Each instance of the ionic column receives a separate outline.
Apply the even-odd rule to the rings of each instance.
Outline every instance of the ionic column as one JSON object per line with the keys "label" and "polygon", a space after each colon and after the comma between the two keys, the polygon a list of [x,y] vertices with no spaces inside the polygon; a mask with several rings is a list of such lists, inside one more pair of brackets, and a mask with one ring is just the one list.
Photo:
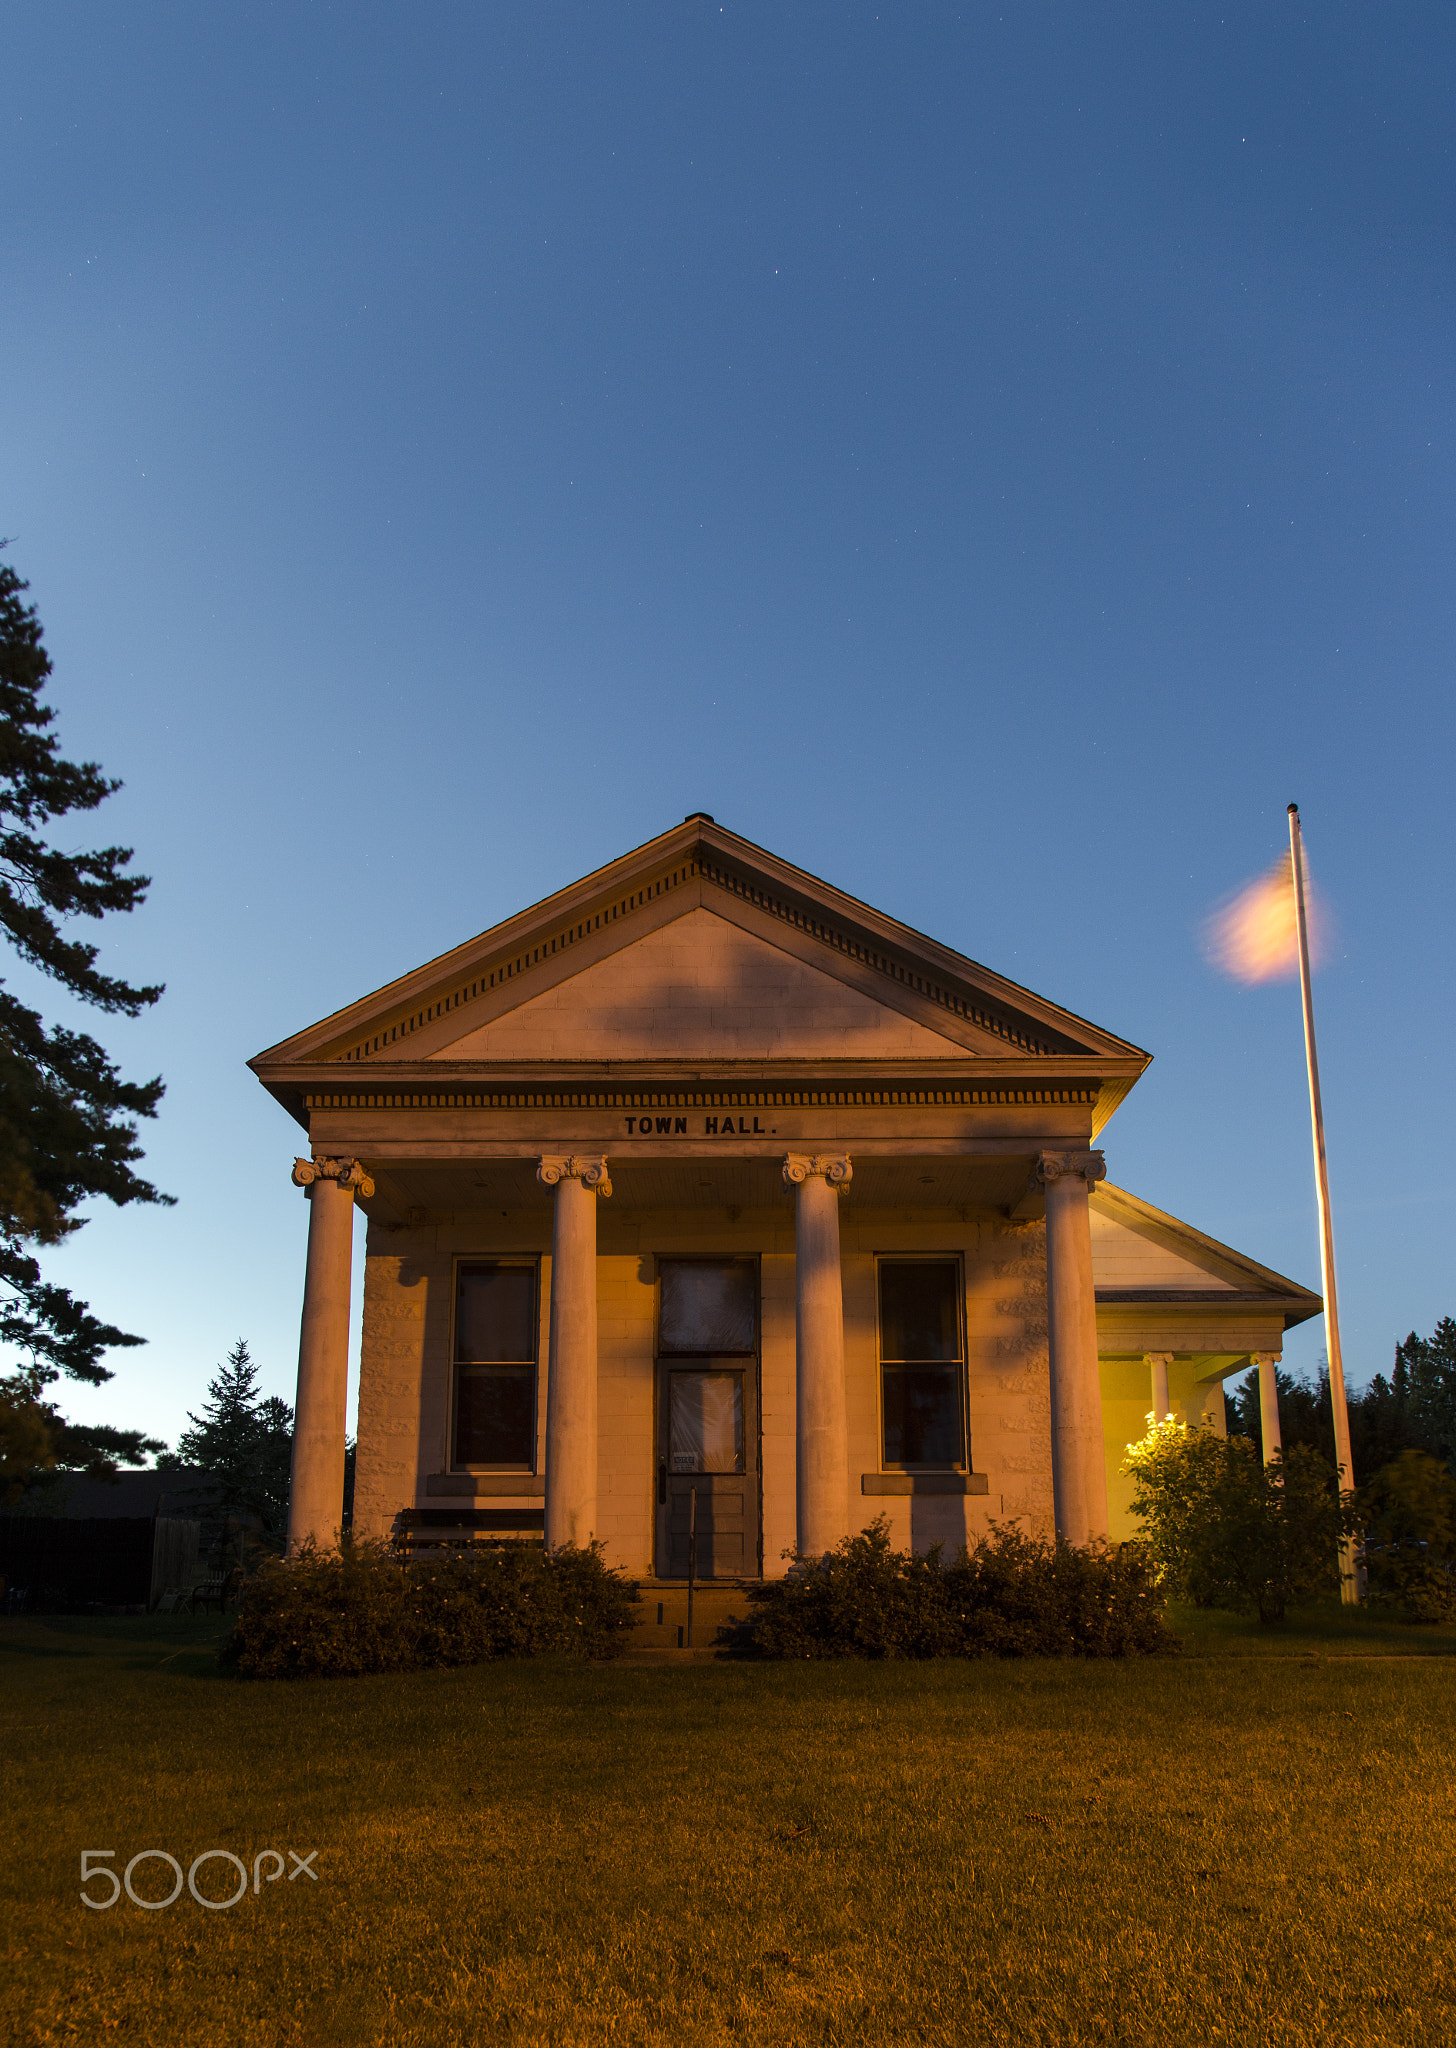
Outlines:
{"label": "ionic column", "polygon": [[1166,1420],[1170,1413],[1168,1377],[1168,1369],[1173,1360],[1174,1354],[1145,1354],[1145,1363],[1150,1371],[1152,1410],[1155,1424],[1159,1424]]}
{"label": "ionic column", "polygon": [[1282,1354],[1272,1353],[1251,1353],[1251,1362],[1258,1368],[1259,1382],[1261,1431],[1263,1446],[1263,1461],[1267,1465],[1282,1448],[1282,1435],[1278,1404],[1277,1369],[1282,1361]]}
{"label": "ionic column", "polygon": [[1101,1153],[1042,1153],[1035,1171],[1045,1190],[1054,1509],[1057,1534],[1078,1546],[1108,1533],[1108,1516],[1088,1198],[1091,1186],[1106,1173]]}
{"label": "ionic column", "polygon": [[309,1539],[321,1548],[333,1547],[342,1532],[353,1211],[356,1195],[372,1196],[374,1184],[358,1161],[321,1157],[295,1160],[291,1179],[308,1194],[309,1222],[289,1498],[287,1549],[291,1556]]}
{"label": "ionic column", "polygon": [[803,1556],[817,1556],[832,1548],[849,1533],[849,1476],[838,1199],[853,1173],[847,1156],[815,1157],[790,1154],[783,1163],[784,1182],[795,1192],[796,1244],[796,1424],[797,1548]]}
{"label": "ionic column", "polygon": [[545,1480],[545,1546],[549,1552],[566,1545],[586,1547],[596,1535],[598,1438],[597,1419],[597,1201],[612,1194],[605,1157],[541,1157],[537,1177],[554,1190]]}

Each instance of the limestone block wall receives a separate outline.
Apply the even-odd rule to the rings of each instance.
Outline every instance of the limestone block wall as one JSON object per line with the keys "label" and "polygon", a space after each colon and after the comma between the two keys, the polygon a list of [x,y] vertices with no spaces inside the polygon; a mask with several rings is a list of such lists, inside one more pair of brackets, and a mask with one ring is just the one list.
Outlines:
{"label": "limestone block wall", "polygon": [[654,1529],[654,1326],[655,1290],[652,1260],[636,1251],[598,1252],[598,1532],[611,1562],[641,1574],[651,1572]]}
{"label": "limestone block wall", "polygon": [[387,1534],[400,1507],[413,1503],[424,1435],[429,1426],[431,1403],[426,1399],[434,1358],[446,1345],[449,1313],[450,1261],[437,1250],[435,1231],[384,1233],[372,1224],[367,1237],[362,1326],[353,1531],[360,1536],[379,1537]]}
{"label": "limestone block wall", "polygon": [[[1014,1224],[990,1213],[867,1211],[846,1200],[841,1211],[850,1468],[849,1527],[860,1529],[884,1512],[897,1546],[954,1548],[984,1532],[990,1518],[1015,1519],[1037,1533],[1052,1528],[1044,1231],[1040,1224]],[[604,1201],[599,1212],[598,1529],[610,1559],[637,1574],[651,1574],[654,1560],[656,1447],[654,1329],[656,1261],[672,1257],[755,1255],[761,1263],[760,1412],[764,1570],[779,1575],[795,1539],[795,1281],[792,1210],[678,1212],[631,1211]],[[542,1262],[537,1471],[543,1470],[549,1365],[550,1212],[467,1214],[420,1230],[370,1228],[366,1266],[355,1515],[360,1533],[386,1534],[401,1507],[432,1504],[425,1478],[448,1468],[451,1291],[456,1257],[535,1256]],[[960,1253],[965,1269],[969,1433],[972,1469],[989,1480],[986,1496],[864,1495],[860,1475],[880,1470],[876,1253]]]}
{"label": "limestone block wall", "polygon": [[[923,1551],[940,1542],[952,1551],[984,1534],[991,1519],[1017,1519],[1030,1530],[1043,1533],[1052,1527],[1049,1395],[1044,1227],[1038,1224],[1013,1224],[989,1212],[863,1212],[846,1201],[841,1217],[850,1462],[850,1527],[858,1530],[884,1514],[895,1546]],[[864,1495],[861,1475],[878,1471],[881,1462],[875,1254],[939,1252],[961,1255],[966,1285],[967,1413],[971,1468],[989,1481],[985,1496]]]}
{"label": "limestone block wall", "polygon": [[772,1249],[763,1253],[760,1263],[761,1315],[761,1452],[763,1475],[763,1561],[765,1577],[781,1576],[787,1571],[796,1535],[796,1443],[797,1421],[795,1265],[792,1248],[792,1226],[780,1218]]}

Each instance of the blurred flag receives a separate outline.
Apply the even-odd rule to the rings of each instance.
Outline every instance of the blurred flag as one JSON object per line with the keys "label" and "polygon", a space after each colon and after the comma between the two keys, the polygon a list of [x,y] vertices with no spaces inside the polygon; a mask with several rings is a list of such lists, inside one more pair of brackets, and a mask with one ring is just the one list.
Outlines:
{"label": "blurred flag", "polygon": [[[1256,881],[1210,918],[1206,930],[1207,952],[1216,965],[1242,983],[1256,984],[1299,973],[1298,939],[1290,853],[1285,853],[1265,875]],[[1324,922],[1321,907],[1311,891],[1307,859],[1304,868],[1307,924],[1312,966],[1321,959]]]}

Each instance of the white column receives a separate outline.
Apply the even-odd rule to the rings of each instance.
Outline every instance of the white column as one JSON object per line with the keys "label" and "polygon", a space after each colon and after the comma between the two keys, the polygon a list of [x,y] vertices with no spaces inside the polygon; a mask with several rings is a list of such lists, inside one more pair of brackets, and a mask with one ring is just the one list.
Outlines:
{"label": "white column", "polygon": [[1161,1423],[1167,1419],[1170,1413],[1168,1377],[1168,1369],[1173,1360],[1174,1354],[1145,1354],[1145,1363],[1150,1371],[1151,1400],[1154,1423]]}
{"label": "white column", "polygon": [[538,1164],[538,1179],[554,1189],[545,1479],[545,1544],[548,1551],[568,1545],[586,1548],[596,1535],[598,1438],[597,1419],[597,1201],[612,1192],[604,1157],[542,1157]]}
{"label": "white column", "polygon": [[289,1556],[310,1540],[322,1549],[335,1546],[342,1530],[353,1212],[355,1195],[372,1196],[375,1186],[358,1161],[322,1157],[294,1162],[292,1181],[306,1190],[310,1211],[291,1468],[287,1540]]}
{"label": "white column", "polygon": [[797,1548],[804,1557],[822,1555],[849,1533],[848,1435],[844,1369],[843,1310],[838,1206],[839,1192],[852,1178],[851,1162],[846,1156],[814,1157],[789,1154],[783,1162],[784,1179],[795,1192],[796,1244],[796,1423]]}
{"label": "white column", "polygon": [[1035,1173],[1045,1188],[1054,1509],[1057,1534],[1079,1546],[1108,1533],[1108,1515],[1088,1197],[1091,1185],[1106,1172],[1100,1152],[1042,1154]]}
{"label": "white column", "polygon": [[1276,1370],[1282,1361],[1282,1354],[1258,1353],[1251,1355],[1251,1362],[1258,1368],[1259,1382],[1261,1428],[1264,1464],[1270,1463],[1276,1453],[1282,1449],[1282,1436],[1278,1402]]}

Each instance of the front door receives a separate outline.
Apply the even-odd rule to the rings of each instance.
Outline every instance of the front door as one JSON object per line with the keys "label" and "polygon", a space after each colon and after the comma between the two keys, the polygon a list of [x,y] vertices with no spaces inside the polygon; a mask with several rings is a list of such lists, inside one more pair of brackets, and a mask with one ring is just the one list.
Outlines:
{"label": "front door", "polygon": [[759,1441],[758,1272],[753,1260],[663,1260],[659,1265],[656,1572],[661,1579],[683,1579],[689,1576],[690,1552],[695,1549],[694,1572],[702,1580],[761,1576]]}

